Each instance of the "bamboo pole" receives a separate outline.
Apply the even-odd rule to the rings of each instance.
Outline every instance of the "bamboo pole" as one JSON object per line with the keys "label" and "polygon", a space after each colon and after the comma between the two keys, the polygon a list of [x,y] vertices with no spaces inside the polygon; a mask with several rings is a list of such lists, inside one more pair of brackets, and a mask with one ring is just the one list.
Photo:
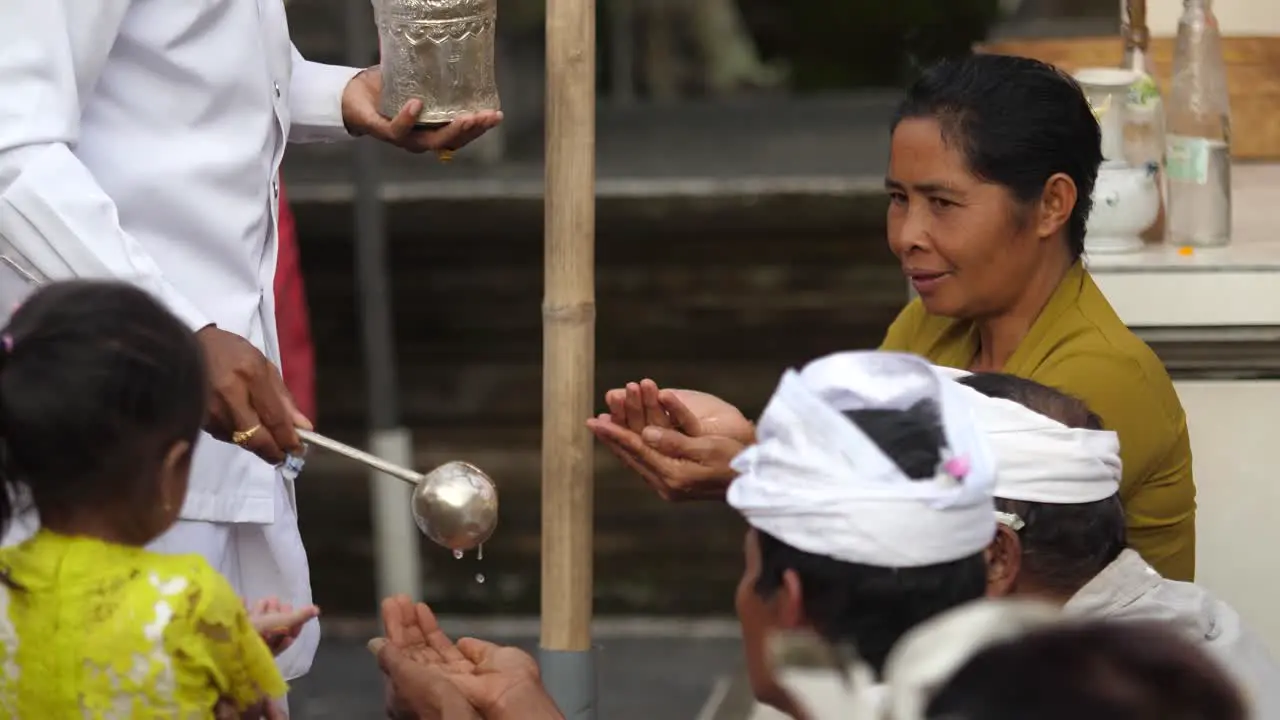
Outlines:
{"label": "bamboo pole", "polygon": [[543,681],[568,720],[592,720],[595,716],[595,678],[591,639],[593,554],[593,443],[584,423],[593,409],[595,321],[594,272],[595,195],[596,21],[595,0],[547,0],[546,40],[547,64],[545,211],[545,281],[543,311],[544,339],[543,368],[541,659]]}

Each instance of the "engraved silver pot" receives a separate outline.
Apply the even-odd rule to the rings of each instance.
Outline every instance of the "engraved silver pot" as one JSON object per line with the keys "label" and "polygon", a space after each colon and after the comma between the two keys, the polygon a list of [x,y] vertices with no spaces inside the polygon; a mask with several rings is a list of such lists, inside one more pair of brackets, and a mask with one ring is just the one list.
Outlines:
{"label": "engraved silver pot", "polygon": [[497,0],[372,0],[379,34],[383,86],[380,109],[385,117],[394,117],[408,100],[416,98],[424,103],[417,124],[439,127],[460,114],[501,109],[494,72],[494,52]]}

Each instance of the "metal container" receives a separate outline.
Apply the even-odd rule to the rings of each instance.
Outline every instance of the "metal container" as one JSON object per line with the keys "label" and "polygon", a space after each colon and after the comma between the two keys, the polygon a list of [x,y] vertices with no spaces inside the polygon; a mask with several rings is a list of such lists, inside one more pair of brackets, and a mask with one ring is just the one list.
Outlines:
{"label": "metal container", "polygon": [[[425,475],[389,462],[371,454],[311,431],[297,429],[298,435],[305,443],[331,450],[404,482],[414,487],[411,502],[412,515],[420,531],[434,542],[458,553],[477,548],[492,536],[498,522],[498,493],[493,481],[480,469],[468,463],[453,461],[440,466]],[[301,470],[304,462],[302,456],[292,456],[286,460],[285,469],[294,478]]]}
{"label": "metal container", "polygon": [[469,463],[454,461],[434,469],[417,485],[412,500],[412,513],[418,527],[431,541],[457,552],[467,551],[477,548],[492,536],[498,521],[498,498],[495,486],[485,473]]}
{"label": "metal container", "polygon": [[430,127],[446,124],[459,114],[501,109],[494,72],[494,54],[497,0],[373,0],[379,35],[383,86],[380,109],[384,116],[393,118],[411,98],[421,99],[423,106],[417,124]]}

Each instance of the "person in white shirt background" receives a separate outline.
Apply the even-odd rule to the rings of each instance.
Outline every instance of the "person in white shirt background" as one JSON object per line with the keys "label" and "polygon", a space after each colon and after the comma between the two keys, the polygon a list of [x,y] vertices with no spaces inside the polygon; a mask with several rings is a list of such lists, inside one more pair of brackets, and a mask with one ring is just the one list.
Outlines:
{"label": "person in white shirt background", "polygon": [[1280,670],[1260,636],[1247,625],[1236,610],[1199,585],[1165,579],[1126,544],[1125,522],[1120,493],[1121,464],[1119,440],[1082,401],[1025,378],[995,373],[971,374],[951,369],[939,370],[979,393],[971,398],[976,425],[985,433],[997,465],[995,491],[999,528],[988,551],[988,596],[1028,597],[1059,604],[1067,615],[1129,622],[1152,622],[1178,633],[1218,661],[1240,687],[1254,720],[1280,720]]}
{"label": "person in white shirt background", "polygon": [[[134,282],[160,299],[196,333],[206,354],[212,384],[208,433],[224,442],[203,440],[197,450],[182,520],[152,549],[203,554],[247,598],[275,596],[299,606],[311,601],[308,562],[298,532],[292,481],[277,466],[287,453],[301,448],[294,426],[310,427],[294,407],[281,380],[273,288],[276,259],[279,167],[286,142],[331,141],[366,134],[413,152],[457,150],[502,121],[497,111],[465,116],[436,131],[413,128],[420,103],[411,100],[393,120],[377,113],[381,72],[308,62],[292,46],[282,0],[207,0],[175,3],[150,0],[3,0],[0,7],[0,228],[5,255],[37,279],[112,277]],[[280,661],[286,679],[307,673],[320,637],[314,622]],[[0,280],[5,298],[24,293],[22,274],[8,272]],[[37,521],[28,517],[19,527],[31,533]]]}

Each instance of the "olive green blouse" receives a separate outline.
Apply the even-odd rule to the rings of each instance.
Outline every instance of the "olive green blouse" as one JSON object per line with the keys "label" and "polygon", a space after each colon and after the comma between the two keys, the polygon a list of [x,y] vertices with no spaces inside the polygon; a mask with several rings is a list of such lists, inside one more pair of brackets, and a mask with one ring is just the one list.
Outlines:
{"label": "olive green blouse", "polygon": [[[1151,349],[1125,326],[1079,261],[1068,272],[1002,371],[1059,389],[1084,401],[1120,439],[1123,473],[1120,495],[1127,515],[1129,544],[1166,577],[1191,582],[1195,567],[1195,496],[1191,452],[1185,416],[1167,371]],[[980,347],[974,322],[929,315],[918,298],[906,307],[891,326],[880,349],[916,353],[941,366],[969,369]]]}

